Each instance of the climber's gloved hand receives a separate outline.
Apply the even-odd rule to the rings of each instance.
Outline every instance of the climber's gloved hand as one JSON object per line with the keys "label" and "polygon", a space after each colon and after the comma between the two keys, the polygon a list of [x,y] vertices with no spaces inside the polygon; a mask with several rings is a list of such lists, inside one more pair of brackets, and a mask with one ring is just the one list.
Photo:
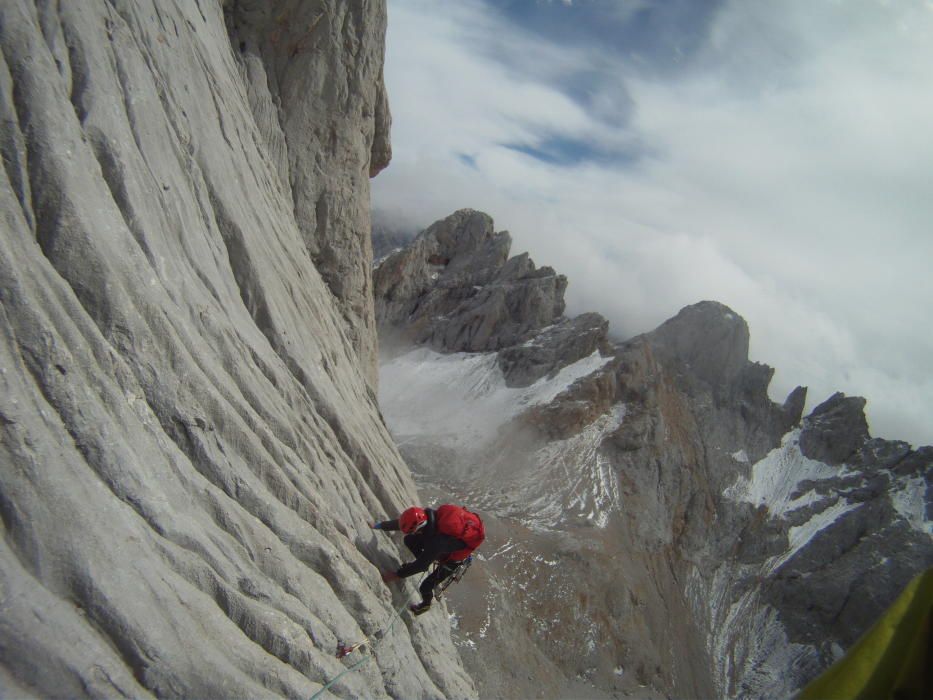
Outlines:
{"label": "climber's gloved hand", "polygon": [[371,529],[379,530],[383,528],[381,528],[381,523],[377,522],[375,522],[370,524]]}
{"label": "climber's gloved hand", "polygon": [[389,583],[401,579],[395,571],[386,570],[381,572],[382,579],[385,583]]}

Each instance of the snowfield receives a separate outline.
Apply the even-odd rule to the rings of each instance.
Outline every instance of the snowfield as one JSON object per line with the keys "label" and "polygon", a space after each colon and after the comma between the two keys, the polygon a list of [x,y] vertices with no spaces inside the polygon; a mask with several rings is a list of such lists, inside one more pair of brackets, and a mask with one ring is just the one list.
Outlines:
{"label": "snowfield", "polygon": [[409,437],[428,436],[436,443],[452,448],[477,448],[492,441],[500,428],[529,407],[550,402],[577,380],[603,367],[611,359],[601,357],[597,352],[564,368],[553,378],[543,378],[529,387],[519,388],[507,387],[495,353],[463,353],[443,354],[421,347],[387,361],[380,365],[380,405],[389,428],[399,442]]}
{"label": "snowfield", "polygon": [[[766,507],[769,517],[794,523],[787,531],[787,548],[757,565],[724,563],[707,582],[694,570],[686,588],[697,616],[709,614],[708,645],[713,651],[717,683],[732,696],[790,696],[794,690],[786,673],[787,668],[819,667],[821,663],[816,649],[806,645],[790,643],[776,610],[762,601],[759,588],[751,588],[735,596],[735,583],[749,577],[765,580],[811,542],[814,537],[863,504],[847,499],[867,475],[847,465],[833,466],[807,458],[799,449],[800,428],[785,435],[780,446],[751,466],[748,476],[741,476],[722,494],[732,501]],[[930,537],[933,529],[925,514],[923,477],[896,477],[892,474],[893,484],[888,492],[895,510],[914,528]],[[743,450],[732,455],[737,462],[748,462]],[[742,678],[742,687],[731,687],[735,678]]]}
{"label": "snowfield", "polygon": [[805,481],[816,482],[840,476],[842,472],[840,468],[809,459],[801,453],[798,444],[800,429],[789,432],[784,436],[781,446],[771,451],[765,458],[754,464],[749,478],[740,477],[734,485],[725,490],[724,495],[734,501],[766,506],[773,517],[779,517],[817,501],[820,497],[811,489],[798,494],[798,486]]}
{"label": "snowfield", "polygon": [[914,528],[933,538],[933,521],[928,520],[926,516],[926,505],[924,497],[926,487],[926,483],[921,475],[907,479],[903,479],[896,490],[892,491],[891,496],[894,507],[903,518]]}

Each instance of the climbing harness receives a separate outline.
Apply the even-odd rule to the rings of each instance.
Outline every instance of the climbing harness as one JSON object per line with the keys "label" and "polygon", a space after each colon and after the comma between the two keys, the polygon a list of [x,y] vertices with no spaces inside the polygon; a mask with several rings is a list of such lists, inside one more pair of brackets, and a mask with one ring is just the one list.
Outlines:
{"label": "climbing harness", "polygon": [[[436,599],[440,600],[443,594],[452,583],[457,583],[462,579],[473,560],[473,556],[471,555],[459,562],[457,566],[450,575],[435,586],[434,595]],[[438,565],[434,566],[436,571]]]}
{"label": "climbing harness", "polygon": [[[410,593],[401,607],[394,611],[391,621],[384,630],[377,631],[373,635],[353,644],[346,644],[338,640],[335,655],[337,659],[342,659],[357,649],[367,645],[373,653],[380,643],[385,640],[402,614],[417,591]],[[375,656],[370,655],[346,668],[336,676],[330,680],[311,696],[308,700],[316,700],[334,685],[343,676],[357,669]]]}

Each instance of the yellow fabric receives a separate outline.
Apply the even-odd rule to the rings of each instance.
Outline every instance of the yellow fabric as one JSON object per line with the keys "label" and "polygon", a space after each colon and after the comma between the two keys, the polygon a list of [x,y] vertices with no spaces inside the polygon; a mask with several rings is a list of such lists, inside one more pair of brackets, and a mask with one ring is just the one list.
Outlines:
{"label": "yellow fabric", "polygon": [[929,685],[933,671],[931,660],[931,610],[933,606],[933,567],[915,578],[872,628],[851,648],[847,654],[802,691],[797,700],[926,700],[933,696]]}

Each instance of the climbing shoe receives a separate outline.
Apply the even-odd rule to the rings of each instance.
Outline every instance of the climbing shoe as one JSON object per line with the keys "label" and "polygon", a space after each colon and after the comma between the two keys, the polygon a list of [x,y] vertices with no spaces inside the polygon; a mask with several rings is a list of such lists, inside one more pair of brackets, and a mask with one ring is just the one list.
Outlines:
{"label": "climbing shoe", "polygon": [[420,602],[422,603],[412,604],[409,608],[412,613],[417,616],[422,614],[431,608],[431,603],[427,602]]}

